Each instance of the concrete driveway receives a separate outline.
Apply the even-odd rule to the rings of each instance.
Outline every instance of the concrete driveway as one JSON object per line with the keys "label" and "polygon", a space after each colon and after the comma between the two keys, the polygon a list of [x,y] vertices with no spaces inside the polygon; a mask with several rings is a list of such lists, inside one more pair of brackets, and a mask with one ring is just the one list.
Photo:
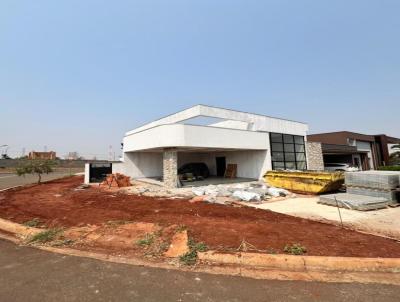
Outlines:
{"label": "concrete driveway", "polygon": [[[400,207],[395,208],[390,208],[373,211],[359,211],[340,208],[340,212],[344,225],[369,233],[377,234],[391,237],[400,240],[400,221],[398,218],[400,215]],[[338,210],[336,207],[318,204],[319,198],[318,196],[314,197],[304,197],[290,198],[283,200],[273,202],[269,202],[261,204],[253,204],[249,203],[249,205],[258,208],[298,217],[320,221],[331,221],[340,224],[340,218]]]}
{"label": "concrete driveway", "polygon": [[[18,175],[14,174],[0,173],[0,190],[16,186],[29,184],[36,183],[38,179],[37,176],[33,175],[28,175],[19,177]],[[42,176],[42,181],[47,181],[56,179],[71,175],[69,171],[58,171],[47,175],[46,174]],[[75,173],[77,172],[72,172]]]}
{"label": "concrete driveway", "polygon": [[344,284],[290,281],[278,281],[256,280],[247,278],[175,271],[111,263],[91,259],[55,254],[24,246],[19,246],[0,239],[0,301],[39,301],[43,302],[50,301],[120,301],[225,301],[353,301],[397,301],[400,294],[400,287],[387,285],[363,284]]}

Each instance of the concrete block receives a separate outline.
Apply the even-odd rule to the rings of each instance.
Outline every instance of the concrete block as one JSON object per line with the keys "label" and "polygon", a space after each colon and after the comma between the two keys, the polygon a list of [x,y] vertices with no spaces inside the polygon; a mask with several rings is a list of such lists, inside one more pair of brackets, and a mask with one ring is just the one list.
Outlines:
{"label": "concrete block", "polygon": [[379,197],[375,197],[345,193],[336,194],[322,195],[321,194],[319,203],[321,204],[350,209],[357,210],[361,211],[374,210],[385,208],[393,202],[385,198]]}
{"label": "concrete block", "polygon": [[345,172],[345,182],[346,186],[350,186],[370,188],[385,190],[390,190],[394,189],[400,185],[400,172],[388,171],[363,171],[359,172]]}
{"label": "concrete block", "polygon": [[347,193],[351,194],[368,196],[375,197],[381,197],[386,199],[390,201],[398,201],[398,195],[396,191],[390,190],[380,190],[368,188],[356,187],[347,187]]}

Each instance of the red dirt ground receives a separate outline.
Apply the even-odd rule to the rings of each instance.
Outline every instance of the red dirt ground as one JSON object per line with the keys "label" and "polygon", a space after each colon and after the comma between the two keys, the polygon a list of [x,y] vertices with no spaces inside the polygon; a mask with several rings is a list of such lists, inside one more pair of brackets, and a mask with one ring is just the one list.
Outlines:
{"label": "red dirt ground", "polygon": [[185,200],[163,199],[110,192],[106,192],[94,187],[80,191],[73,190],[82,183],[82,177],[72,177],[2,193],[0,193],[0,217],[22,223],[37,217],[49,227],[58,226],[68,227],[73,226],[82,226],[88,224],[100,224],[113,220],[121,220],[156,223],[162,226],[179,225],[184,225],[188,227],[189,233],[196,241],[203,241],[212,249],[230,250],[238,248],[243,240],[262,250],[272,250],[281,252],[286,244],[299,243],[307,248],[307,255],[374,257],[400,257],[400,243],[389,239],[360,233],[335,226],[312,221],[263,210],[243,207],[239,208],[227,206],[201,203],[193,204]]}

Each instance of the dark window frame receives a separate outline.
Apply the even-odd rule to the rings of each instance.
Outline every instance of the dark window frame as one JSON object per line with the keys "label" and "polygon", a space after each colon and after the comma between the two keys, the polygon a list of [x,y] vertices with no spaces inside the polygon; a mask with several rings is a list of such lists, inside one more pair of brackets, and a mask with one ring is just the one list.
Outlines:
{"label": "dark window frame", "polygon": [[[276,162],[279,167],[278,169],[283,169],[280,167],[282,163],[284,164],[284,169],[292,168],[293,164],[297,170],[307,170],[306,150],[305,145],[305,140],[303,136],[283,134],[270,132],[269,136],[270,138],[271,157],[272,165],[272,169],[275,170],[276,168]],[[284,151],[272,151],[272,144],[281,144]],[[283,153],[283,160],[273,160],[274,156],[274,153]],[[286,154],[294,154],[294,161],[286,161]],[[294,152],[290,151],[285,151],[285,144],[289,145],[293,145]],[[304,161],[299,161],[297,158],[297,154],[301,154],[304,155]],[[303,146],[304,152],[299,152],[297,151],[296,146]],[[301,138],[301,142],[299,144],[299,138]],[[304,165],[304,169],[299,167]],[[291,143],[287,141],[292,141]]]}

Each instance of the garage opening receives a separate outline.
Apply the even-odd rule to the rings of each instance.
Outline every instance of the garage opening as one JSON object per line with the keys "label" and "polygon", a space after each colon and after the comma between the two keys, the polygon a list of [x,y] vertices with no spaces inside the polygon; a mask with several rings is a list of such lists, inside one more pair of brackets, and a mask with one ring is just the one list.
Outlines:
{"label": "garage opening", "polygon": [[[179,150],[177,158],[178,176],[181,186],[185,187],[202,186],[224,184],[228,184],[253,181],[260,179],[262,175],[267,169],[265,160],[267,151],[263,150],[215,150],[205,149],[203,150],[195,150],[183,151]],[[229,165],[235,165],[237,169],[235,177],[225,177],[226,172]]]}
{"label": "garage opening", "polygon": [[99,183],[105,180],[107,174],[112,174],[112,163],[90,163],[89,170],[89,177],[90,183]]}

